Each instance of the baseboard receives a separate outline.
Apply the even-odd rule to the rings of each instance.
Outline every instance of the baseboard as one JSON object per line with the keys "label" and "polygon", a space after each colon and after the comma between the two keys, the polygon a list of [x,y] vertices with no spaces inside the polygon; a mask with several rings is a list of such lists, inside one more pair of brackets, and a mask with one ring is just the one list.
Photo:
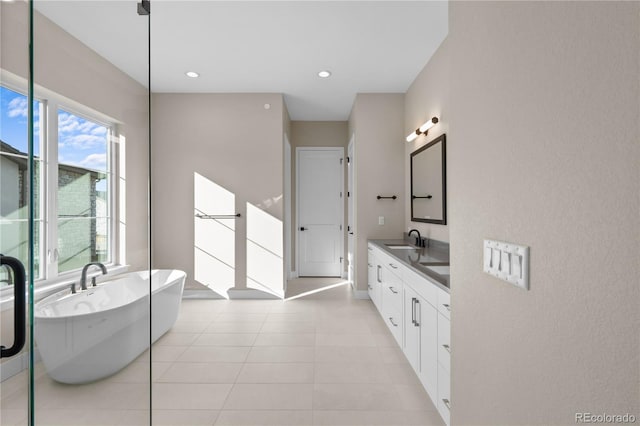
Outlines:
{"label": "baseboard", "polygon": [[[2,362],[0,370],[0,383],[18,374],[22,371],[28,369],[29,363],[29,351],[25,351],[21,353],[3,362]],[[38,351],[36,349],[35,353],[34,362],[36,363],[40,362],[40,356]]]}
{"label": "baseboard", "polygon": [[227,292],[230,299],[262,299],[281,300],[282,298],[270,293],[255,289],[228,289]]}
{"label": "baseboard", "polygon": [[182,297],[184,299],[225,299],[221,295],[211,290],[188,289],[184,289]]}
{"label": "baseboard", "polygon": [[355,298],[361,300],[365,300],[370,299],[370,297],[368,293],[368,290],[354,290],[353,293]]}

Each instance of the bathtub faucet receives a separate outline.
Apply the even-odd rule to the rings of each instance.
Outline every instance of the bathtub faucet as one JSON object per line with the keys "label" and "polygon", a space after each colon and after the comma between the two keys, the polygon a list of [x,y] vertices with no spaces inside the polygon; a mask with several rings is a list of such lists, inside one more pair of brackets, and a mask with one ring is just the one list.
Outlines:
{"label": "bathtub faucet", "polygon": [[[93,265],[98,266],[100,267],[103,275],[107,275],[107,270],[105,266],[101,263],[99,262],[92,262],[85,265],[82,270],[80,285],[82,291],[87,289],[86,281],[87,277],[86,278],[88,268]],[[96,287],[95,277],[92,277],[92,286]]]}

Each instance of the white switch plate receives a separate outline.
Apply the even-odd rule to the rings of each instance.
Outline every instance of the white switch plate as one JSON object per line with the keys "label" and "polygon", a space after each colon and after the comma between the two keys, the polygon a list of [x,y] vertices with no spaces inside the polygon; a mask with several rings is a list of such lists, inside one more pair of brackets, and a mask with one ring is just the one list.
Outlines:
{"label": "white switch plate", "polygon": [[489,274],[523,289],[529,290],[529,247],[515,244],[492,240],[484,240],[483,253],[483,271]]}
{"label": "white switch plate", "polygon": [[379,216],[378,220],[378,224],[380,225],[384,225],[385,223],[385,217],[383,216]]}

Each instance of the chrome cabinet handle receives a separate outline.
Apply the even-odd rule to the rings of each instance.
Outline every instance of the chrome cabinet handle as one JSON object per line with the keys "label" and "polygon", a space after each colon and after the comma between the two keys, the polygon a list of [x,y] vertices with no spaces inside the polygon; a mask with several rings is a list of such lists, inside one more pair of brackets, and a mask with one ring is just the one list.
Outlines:
{"label": "chrome cabinet handle", "polygon": [[[420,327],[420,322],[418,320],[417,316],[419,312],[419,310],[417,307],[415,310],[416,319],[415,320],[415,325],[416,327]],[[418,300],[416,297],[415,302],[415,304],[418,305],[420,304],[419,298]],[[420,319],[421,321],[421,318]]]}
{"label": "chrome cabinet handle", "polygon": [[389,317],[389,320],[391,324],[395,327],[396,327],[398,326],[399,325],[393,322],[393,317]]}
{"label": "chrome cabinet handle", "polygon": [[368,247],[368,251],[372,251],[374,250],[370,247]]}
{"label": "chrome cabinet handle", "polygon": [[447,409],[451,410],[450,402],[449,399],[444,398],[442,399],[447,408]]}
{"label": "chrome cabinet handle", "polygon": [[416,299],[414,298],[413,297],[411,302],[412,306],[412,324],[414,325],[416,324],[415,317],[415,303]]}
{"label": "chrome cabinet handle", "polygon": [[397,269],[397,267],[391,263],[389,263],[389,266],[393,268],[393,269]]}
{"label": "chrome cabinet handle", "polygon": [[444,307],[449,311],[451,311],[450,305],[448,304],[443,304]]}
{"label": "chrome cabinet handle", "polygon": [[451,352],[451,350],[449,345],[445,344],[441,345],[443,346],[445,350],[447,350],[450,354]]}
{"label": "chrome cabinet handle", "polygon": [[370,289],[371,291],[372,287],[371,285],[370,285],[368,285],[368,289]]}
{"label": "chrome cabinet handle", "polygon": [[368,262],[368,267],[373,267],[373,265],[369,263]]}
{"label": "chrome cabinet handle", "polygon": [[398,291],[395,291],[393,287],[390,286],[389,288],[392,293],[397,294],[398,294]]}
{"label": "chrome cabinet handle", "polygon": [[380,283],[381,283],[380,274],[381,269],[381,265],[377,265],[377,282]]}

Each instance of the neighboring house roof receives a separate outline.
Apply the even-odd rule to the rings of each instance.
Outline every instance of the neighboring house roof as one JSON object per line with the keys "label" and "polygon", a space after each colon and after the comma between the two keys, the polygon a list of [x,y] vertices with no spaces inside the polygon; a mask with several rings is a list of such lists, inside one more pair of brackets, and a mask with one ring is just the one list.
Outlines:
{"label": "neighboring house roof", "polygon": [[[21,170],[27,168],[27,160],[28,154],[17,149],[0,139],[0,151],[3,153],[13,154],[3,157],[17,164]],[[90,169],[67,164],[59,163],[59,169],[72,173],[84,175],[85,174],[90,173],[94,179],[101,180],[106,178],[106,173],[99,171]]]}

